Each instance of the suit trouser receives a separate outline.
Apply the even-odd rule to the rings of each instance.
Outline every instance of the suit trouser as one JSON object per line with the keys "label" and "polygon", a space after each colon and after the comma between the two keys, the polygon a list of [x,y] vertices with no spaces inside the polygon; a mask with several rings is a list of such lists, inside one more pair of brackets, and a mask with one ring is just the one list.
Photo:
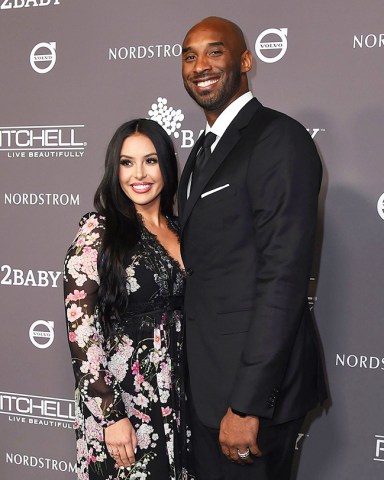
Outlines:
{"label": "suit trouser", "polygon": [[230,461],[222,454],[219,443],[219,430],[203,425],[192,408],[191,422],[192,430],[192,442],[197,480],[289,480],[291,473],[293,457],[297,438],[304,417],[278,425],[266,426],[260,426],[258,437],[258,445],[264,456],[255,458],[253,464],[241,465]]}

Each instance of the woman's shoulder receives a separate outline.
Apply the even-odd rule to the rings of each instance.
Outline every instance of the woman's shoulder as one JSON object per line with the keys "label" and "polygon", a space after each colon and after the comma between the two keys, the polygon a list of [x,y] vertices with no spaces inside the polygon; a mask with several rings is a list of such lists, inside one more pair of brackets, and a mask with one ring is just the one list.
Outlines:
{"label": "woman's shoulder", "polygon": [[91,229],[91,230],[100,226],[105,228],[105,217],[98,213],[98,212],[93,211],[87,213],[82,216],[79,222],[80,229],[81,228],[87,228]]}
{"label": "woman's shoulder", "polygon": [[64,279],[66,282],[70,278],[76,281],[76,286],[83,286],[86,281],[91,280],[98,282],[97,262],[99,251],[101,247],[103,235],[105,228],[105,218],[96,212],[89,212],[81,217],[78,231],[67,252],[64,263]]}
{"label": "woman's shoulder", "polygon": [[76,247],[77,253],[85,247],[99,248],[101,240],[103,236],[105,228],[105,217],[96,212],[89,212],[82,216],[79,222],[79,229],[75,238],[71,245],[70,249]]}

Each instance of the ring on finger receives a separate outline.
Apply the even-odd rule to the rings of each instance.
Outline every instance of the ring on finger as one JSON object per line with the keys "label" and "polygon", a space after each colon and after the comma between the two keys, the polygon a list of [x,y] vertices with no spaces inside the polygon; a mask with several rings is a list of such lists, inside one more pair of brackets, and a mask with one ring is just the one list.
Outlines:
{"label": "ring on finger", "polygon": [[249,457],[250,453],[250,449],[248,447],[247,450],[244,452],[240,452],[239,448],[238,450],[237,448],[237,452],[240,459],[245,459]]}

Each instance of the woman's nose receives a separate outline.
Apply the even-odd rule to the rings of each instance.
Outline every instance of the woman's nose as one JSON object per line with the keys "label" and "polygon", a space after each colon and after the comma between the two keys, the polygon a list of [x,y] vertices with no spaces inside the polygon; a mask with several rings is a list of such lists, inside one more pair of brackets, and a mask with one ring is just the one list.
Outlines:
{"label": "woman's nose", "polygon": [[136,168],[135,177],[140,180],[144,178],[145,178],[146,174],[145,168],[142,164],[136,166]]}

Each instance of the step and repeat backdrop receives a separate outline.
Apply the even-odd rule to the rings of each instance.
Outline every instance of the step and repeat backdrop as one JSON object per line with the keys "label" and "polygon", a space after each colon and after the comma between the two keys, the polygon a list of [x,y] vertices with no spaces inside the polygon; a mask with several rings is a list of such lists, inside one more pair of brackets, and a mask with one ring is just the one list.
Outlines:
{"label": "step and repeat backdrop", "polygon": [[297,480],[382,480],[384,473],[384,295],[383,291],[384,175],[383,159],[384,91],[384,5],[382,0],[285,0],[197,0],[193,2],[136,0],[0,0],[0,206],[1,218],[0,251],[0,358],[0,470],[2,479],[70,480],[75,478],[74,383],[67,341],[62,289],[63,258],[82,214],[92,209],[92,197],[101,177],[106,146],[118,125],[133,117],[147,117],[163,122],[176,147],[181,170],[194,143],[205,124],[203,114],[184,91],[181,76],[181,44],[186,31],[199,20],[211,14],[230,18],[242,27],[257,64],[250,75],[252,91],[263,104],[289,114],[303,123],[316,143],[324,164],[324,177],[319,214],[318,243],[309,295],[322,341],[331,397],[327,409],[314,412],[297,439]]}

